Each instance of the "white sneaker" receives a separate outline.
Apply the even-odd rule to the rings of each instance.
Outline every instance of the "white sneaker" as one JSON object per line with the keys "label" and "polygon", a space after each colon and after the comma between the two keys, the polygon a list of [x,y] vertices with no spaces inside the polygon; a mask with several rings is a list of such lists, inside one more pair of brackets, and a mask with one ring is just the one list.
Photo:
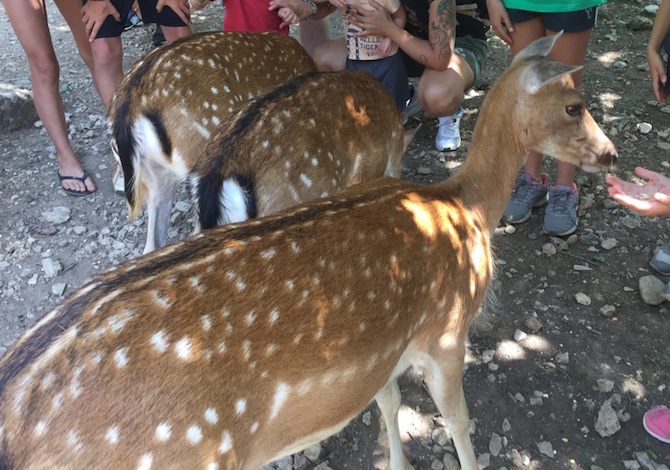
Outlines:
{"label": "white sneaker", "polygon": [[122,194],[125,192],[125,183],[123,171],[121,165],[115,160],[113,161],[114,169],[112,179],[114,190]]}
{"label": "white sneaker", "polygon": [[458,112],[452,116],[438,117],[438,130],[435,141],[436,148],[440,151],[452,151],[457,149],[461,146],[460,129],[459,131],[460,121],[463,114],[462,108],[459,108]]}

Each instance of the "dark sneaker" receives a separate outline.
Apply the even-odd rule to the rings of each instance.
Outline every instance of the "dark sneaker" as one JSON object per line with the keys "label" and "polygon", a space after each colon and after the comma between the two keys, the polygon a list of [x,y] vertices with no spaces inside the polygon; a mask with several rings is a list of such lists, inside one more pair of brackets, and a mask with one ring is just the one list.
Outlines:
{"label": "dark sneaker", "polygon": [[407,123],[410,118],[423,110],[419,102],[417,92],[417,87],[413,83],[410,87],[410,98],[407,103],[405,108],[402,113],[403,119],[403,124]]}
{"label": "dark sneaker", "polygon": [[522,223],[530,218],[533,208],[542,206],[547,203],[547,175],[543,173],[538,180],[534,180],[529,174],[525,173],[518,177],[508,204],[503,215],[503,220],[509,223],[514,224]]}
{"label": "dark sneaker", "polygon": [[662,246],[654,255],[650,261],[650,266],[656,271],[661,274],[666,276],[670,276],[670,242]]}
{"label": "dark sneaker", "polygon": [[573,183],[572,187],[561,185],[554,186],[549,193],[548,204],[545,213],[543,231],[547,234],[553,236],[566,236],[575,232],[577,228],[578,222],[577,214],[579,206],[579,195],[576,185]]}
{"label": "dark sneaker", "polygon": [[162,44],[166,42],[166,40],[160,25],[157,24],[154,32],[152,36],[152,44],[153,46],[157,46]]}

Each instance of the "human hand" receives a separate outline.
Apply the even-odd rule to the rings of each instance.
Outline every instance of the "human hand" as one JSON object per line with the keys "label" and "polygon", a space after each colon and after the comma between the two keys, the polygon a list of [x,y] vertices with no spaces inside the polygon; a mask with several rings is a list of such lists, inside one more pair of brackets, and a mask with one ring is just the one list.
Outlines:
{"label": "human hand", "polygon": [[378,46],[377,50],[378,54],[382,57],[387,57],[390,52],[391,52],[393,44],[393,41],[389,38],[384,38],[380,45]]}
{"label": "human hand", "polygon": [[503,41],[509,45],[513,43],[511,36],[507,33],[514,31],[514,27],[509,17],[507,10],[501,0],[486,0],[490,23],[497,34]]}
{"label": "human hand", "polygon": [[111,3],[109,0],[90,0],[81,8],[82,20],[85,25],[87,35],[89,36],[89,41],[93,42],[106,18],[111,15],[116,21],[120,21],[120,15],[116,8]]}
{"label": "human hand", "polygon": [[645,216],[649,216],[670,215],[670,179],[656,172],[638,166],[635,170],[636,175],[644,179],[649,180],[644,185],[640,185],[630,182],[623,181],[615,177],[609,177],[605,180],[609,186],[608,191],[609,195],[615,200],[626,207],[636,211]]}
{"label": "human hand", "polygon": [[286,7],[281,7],[277,12],[277,14],[282,21],[279,28],[284,28],[291,24],[295,24],[299,23],[300,19],[297,13],[290,8]]}
{"label": "human hand", "polygon": [[163,9],[166,6],[173,10],[186,25],[190,25],[190,5],[188,0],[158,0],[156,6],[156,10],[160,13]]}
{"label": "human hand", "polygon": [[345,7],[346,3],[347,3],[346,0],[329,0],[329,4],[330,3],[336,7],[338,8],[342,8]]}
{"label": "human hand", "polygon": [[665,64],[659,52],[647,50],[647,59],[649,64],[653,90],[658,101],[665,103],[667,100],[667,96],[664,87],[667,81],[667,77]]}
{"label": "human hand", "polygon": [[349,16],[350,21],[361,29],[361,32],[357,33],[358,36],[365,36],[369,35],[378,36],[389,36],[388,32],[392,27],[396,26],[388,10],[382,5],[374,0],[369,0],[369,5],[372,9],[370,10],[362,8],[354,8]]}

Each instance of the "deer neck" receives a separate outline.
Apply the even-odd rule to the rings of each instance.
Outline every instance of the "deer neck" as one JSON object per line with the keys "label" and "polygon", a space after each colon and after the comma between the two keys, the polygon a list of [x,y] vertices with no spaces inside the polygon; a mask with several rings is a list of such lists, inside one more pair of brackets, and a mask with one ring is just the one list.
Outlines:
{"label": "deer neck", "polygon": [[[464,163],[456,175],[450,179],[461,188],[461,196],[464,204],[472,210],[476,211],[491,231],[498,225],[512,192],[520,168],[526,160],[527,151],[520,137],[524,130],[516,128],[522,124],[515,116],[514,96],[509,96],[499,99],[501,94],[492,89],[488,94],[494,99],[485,101],[475,127],[471,145]],[[507,116],[501,110],[513,110]]]}

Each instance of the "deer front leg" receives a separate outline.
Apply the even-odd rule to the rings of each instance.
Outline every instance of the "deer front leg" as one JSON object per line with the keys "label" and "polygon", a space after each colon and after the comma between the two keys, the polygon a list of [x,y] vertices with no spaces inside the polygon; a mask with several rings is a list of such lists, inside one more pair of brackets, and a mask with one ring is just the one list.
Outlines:
{"label": "deer front leg", "polygon": [[457,349],[440,350],[436,353],[432,352],[424,367],[425,380],[433,400],[449,429],[463,470],[478,470],[478,464],[468,431],[469,423],[469,416],[462,385],[462,372],[464,360],[464,344]]}
{"label": "deer front leg", "polygon": [[412,466],[407,459],[402,449],[402,444],[399,432],[398,419],[398,413],[401,402],[401,397],[398,385],[395,378],[391,378],[383,388],[376,394],[375,399],[380,410],[385,424],[389,441],[390,455],[390,470],[413,470]]}

